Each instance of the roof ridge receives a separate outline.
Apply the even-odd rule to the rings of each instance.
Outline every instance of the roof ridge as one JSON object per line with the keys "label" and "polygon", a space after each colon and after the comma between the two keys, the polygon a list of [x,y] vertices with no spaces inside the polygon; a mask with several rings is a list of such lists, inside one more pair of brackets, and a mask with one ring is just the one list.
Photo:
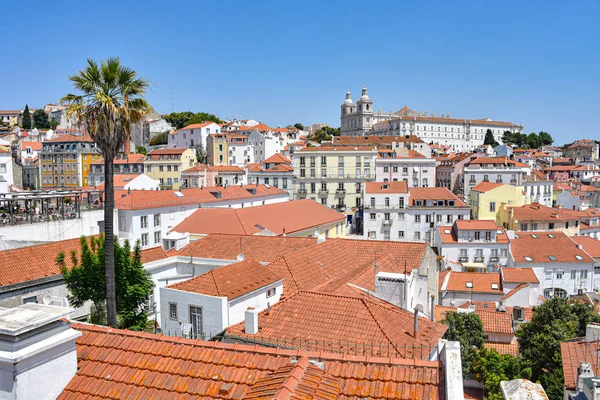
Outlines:
{"label": "roof ridge", "polygon": [[[360,298],[360,299],[367,309],[369,313],[385,338],[387,339],[389,343],[391,343],[393,347],[397,349],[397,343],[394,342],[388,335],[375,316],[373,312],[369,306],[364,298]],[[375,304],[374,301],[373,304]]]}
{"label": "roof ridge", "polygon": [[520,284],[513,289],[507,293],[505,295],[500,301],[503,301],[511,297],[515,294],[522,289],[526,287],[528,287],[531,285],[528,283],[524,283]]}
{"label": "roof ridge", "polygon": [[[218,295],[221,296],[221,294],[219,290],[219,288],[217,284],[216,279],[214,275],[214,270],[216,269],[213,269],[209,271],[212,278],[213,282],[215,286],[215,289]],[[200,274],[199,276],[201,276]]]}
{"label": "roof ridge", "polygon": [[[292,367],[287,375],[284,380],[280,383],[279,387],[275,392],[273,398],[275,399],[279,399],[280,394],[286,398],[290,398],[293,393],[298,385],[304,377],[305,373],[308,368],[310,364],[309,360],[306,356],[302,356],[297,360],[296,364]],[[287,390],[289,393],[285,393]]]}

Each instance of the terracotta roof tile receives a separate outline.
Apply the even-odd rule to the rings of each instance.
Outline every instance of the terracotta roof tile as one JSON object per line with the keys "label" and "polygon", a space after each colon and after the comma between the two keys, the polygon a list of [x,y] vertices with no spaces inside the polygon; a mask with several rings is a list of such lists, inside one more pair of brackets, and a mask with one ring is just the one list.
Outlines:
{"label": "terracotta roof tile", "polygon": [[29,147],[30,148],[34,151],[41,151],[43,143],[41,142],[21,142],[21,150],[25,150]]}
{"label": "terracotta roof tile", "polygon": [[[596,259],[600,257],[600,240],[598,240],[589,236],[574,236],[570,238],[577,244],[582,246],[584,251],[592,257]],[[591,228],[599,228],[597,226]]]}
{"label": "terracotta roof tile", "polygon": [[590,363],[596,376],[600,375],[600,365],[598,362],[598,355],[600,351],[600,341],[587,342],[584,337],[583,339],[574,339],[567,341],[561,343],[561,353],[565,388],[568,390],[574,390],[576,387],[577,371],[581,362],[585,362]]}
{"label": "terracotta roof tile", "polygon": [[450,276],[446,287],[442,287],[442,290],[447,291],[483,293],[495,294],[502,295],[502,285],[500,275],[499,273],[490,273],[461,272],[449,271]]}
{"label": "terracotta roof tile", "polygon": [[55,138],[50,140],[47,140],[43,143],[52,143],[73,142],[93,142],[93,140],[89,135],[77,136],[70,134],[63,134],[65,135],[60,135]]}
{"label": "terracotta roof tile", "polygon": [[558,231],[550,232],[517,232],[515,238],[511,239],[511,254],[516,263],[592,263],[594,260],[583,250],[578,249],[577,244],[570,238],[562,232]]}
{"label": "terracotta roof tile", "polygon": [[505,185],[501,183],[487,182],[481,182],[471,189],[473,191],[484,193],[503,186]]}
{"label": "terracotta roof tile", "polygon": [[286,164],[290,164],[291,162],[292,161],[279,153],[275,153],[275,154],[271,156],[264,161],[265,164],[273,164],[271,163],[279,164],[281,163]]}
{"label": "terracotta roof tile", "polygon": [[476,308],[475,312],[480,318],[482,320],[484,333],[490,333],[509,334],[513,333],[512,324],[512,317],[511,313],[507,312],[503,312],[480,310]]}
{"label": "terracotta roof tile", "polygon": [[501,273],[503,282],[508,283],[540,283],[532,268],[513,268],[505,267],[501,269]]}
{"label": "terracotta roof tile", "polygon": [[316,245],[316,238],[308,238],[261,236],[232,235],[226,234],[209,234],[207,236],[192,242],[177,252],[176,254],[181,256],[228,260],[236,260],[239,253],[243,253],[246,258],[258,260],[260,262],[272,262],[286,254]]}
{"label": "terracotta roof tile", "polygon": [[396,193],[408,193],[408,186],[406,181],[400,181],[396,182],[365,182],[365,190],[366,194],[373,194]]}
{"label": "terracotta roof tile", "polygon": [[413,330],[413,314],[376,298],[362,298],[301,291],[290,297],[282,299],[268,310],[261,312],[258,317],[259,332],[254,335],[245,333],[243,322],[227,328],[225,336],[260,343],[279,343],[283,340],[288,340],[288,346],[310,350],[321,350],[351,354],[355,353],[384,356],[400,351],[401,356],[407,358],[415,357],[425,359],[446,330],[447,326],[433,322],[423,317],[419,318],[419,331],[415,340]]}
{"label": "terracotta roof tile", "polygon": [[[130,183],[139,176],[145,174],[115,174],[113,178],[113,187],[117,190],[124,189],[126,185]],[[97,189],[103,189],[105,185],[104,181],[97,185],[96,186]]]}
{"label": "terracotta roof tile", "polygon": [[454,194],[445,187],[429,187],[427,188],[410,188],[410,204],[414,206],[416,200],[455,200],[455,207],[467,207],[467,205]]}
{"label": "terracotta roof tile", "polygon": [[[358,398],[435,399],[444,399],[444,377],[441,362],[408,360],[391,357],[384,358],[364,356],[343,357],[338,354],[309,352],[195,340],[128,331],[84,324],[73,324],[83,335],[77,339],[78,369],[76,376],[69,382],[59,399],[82,398],[157,398],[180,399],[203,398],[243,398],[252,393],[260,393],[273,385],[279,389],[294,388],[293,396],[305,398],[305,390],[317,398],[330,398],[338,385],[337,399]],[[307,364],[302,358],[321,361],[325,369],[323,374]],[[297,371],[297,365],[305,372]]]}
{"label": "terracotta roof tile", "polygon": [[491,220],[455,220],[456,225],[459,230],[489,230],[494,231],[500,229],[497,225],[495,221]]}
{"label": "terracotta roof tile", "polygon": [[510,343],[512,344],[507,343],[489,342],[485,342],[484,347],[488,349],[493,349],[499,354],[503,355],[507,354],[516,357],[519,351],[518,343]]}
{"label": "terracotta roof tile", "polygon": [[220,267],[193,278],[167,286],[168,288],[183,291],[220,297],[226,297],[231,300],[283,279],[253,259],[243,261]]}
{"label": "terracotta roof tile", "polygon": [[202,128],[213,124],[220,125],[212,121],[205,121],[205,122],[187,125],[180,129],[183,130],[185,130]]}
{"label": "terracotta roof tile", "polygon": [[309,199],[270,204],[259,206],[234,209],[216,208],[200,208],[171,230],[178,232],[188,232],[196,234],[222,233],[245,234],[255,234],[267,229],[277,235],[290,234],[312,229],[317,229],[321,226],[336,222],[345,222],[345,215]]}

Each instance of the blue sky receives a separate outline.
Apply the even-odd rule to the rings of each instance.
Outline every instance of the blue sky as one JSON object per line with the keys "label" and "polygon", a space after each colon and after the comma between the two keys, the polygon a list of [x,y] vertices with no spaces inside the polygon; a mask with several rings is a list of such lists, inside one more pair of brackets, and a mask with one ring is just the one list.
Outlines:
{"label": "blue sky", "polygon": [[84,66],[86,58],[98,59],[116,56],[155,84],[146,97],[160,113],[171,112],[171,88],[175,86],[175,110],[209,111],[223,117],[253,118],[273,126],[299,122],[339,125],[339,107],[349,87],[356,101],[365,82],[376,108],[397,110],[403,106],[472,119],[485,117],[525,124],[525,131],[549,130],[558,144],[582,137],[600,139],[597,121],[600,108],[600,1],[457,1],[381,2],[287,1],[211,2],[189,1],[35,1],[6,3],[2,5],[0,28],[4,56],[0,68],[0,109],[36,107],[55,101],[72,89],[66,77]]}

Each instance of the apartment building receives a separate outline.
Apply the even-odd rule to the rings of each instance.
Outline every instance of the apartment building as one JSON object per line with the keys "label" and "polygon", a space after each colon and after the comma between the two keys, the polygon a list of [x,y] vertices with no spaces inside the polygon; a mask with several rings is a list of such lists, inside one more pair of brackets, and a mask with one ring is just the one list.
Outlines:
{"label": "apartment building", "polygon": [[406,148],[397,148],[394,150],[380,150],[375,161],[375,168],[376,180],[379,182],[385,182],[406,181],[409,187],[435,187],[436,177],[436,160],[433,158],[428,158],[421,154],[413,150]]}
{"label": "apartment building", "polygon": [[375,162],[377,151],[370,147],[306,147],[297,151],[294,156],[294,199],[309,198],[348,213],[362,205],[362,195],[365,182],[375,180]]}
{"label": "apartment building", "polygon": [[501,183],[487,182],[482,182],[471,189],[469,200],[469,204],[471,208],[473,219],[498,221],[498,213],[501,208],[505,206],[521,206],[527,203],[522,187],[509,185]]}
{"label": "apartment building", "polygon": [[268,184],[288,191],[292,200],[294,185],[293,187],[294,169],[291,160],[278,153],[266,159],[262,164],[251,164],[247,166],[247,175],[248,183],[253,184]]}
{"label": "apartment building", "polygon": [[188,125],[178,130],[173,132],[168,135],[168,148],[192,148],[197,146],[207,150],[207,137],[212,134],[220,134],[221,125],[211,121],[207,121],[201,123]]}
{"label": "apartment building", "polygon": [[228,162],[228,139],[226,133],[219,133],[217,134],[210,134],[207,136],[206,153],[206,163],[210,165],[219,166],[229,165]]}
{"label": "apartment building", "polygon": [[[114,167],[114,175],[127,174],[140,174],[144,173],[144,166],[145,156],[142,154],[118,154],[113,161]],[[91,163],[91,169],[89,175],[89,185],[94,186],[98,185],[105,180],[104,167],[104,160],[102,157]]]}
{"label": "apartment building", "polygon": [[482,182],[506,183],[515,186],[522,186],[523,179],[529,170],[527,164],[518,163],[505,157],[478,157],[465,164],[463,169],[464,183],[463,187],[465,196],[469,196],[471,189]]}
{"label": "apartment building", "polygon": [[433,234],[437,226],[449,226],[459,219],[469,219],[470,213],[468,206],[446,188],[408,188],[406,180],[397,182],[366,182],[364,196],[365,201],[364,206],[363,239],[425,242],[433,245]]}
{"label": "apartment building", "polygon": [[505,229],[517,231],[528,231],[532,232],[547,231],[559,231],[564,232],[569,235],[579,235],[580,223],[580,216],[577,212],[563,208],[561,209],[549,207],[537,203],[533,203],[518,207],[514,206],[505,206],[501,207],[497,215],[499,221]]}
{"label": "apartment building", "polygon": [[547,179],[545,174],[533,168],[530,173],[523,176],[523,192],[525,193],[526,199],[525,203],[538,203],[551,208],[553,204],[553,181]]}
{"label": "apartment building", "polygon": [[89,177],[92,163],[100,158],[100,155],[93,140],[87,135],[81,136],[77,136],[70,134],[66,134],[44,142],[40,154],[40,163],[41,189],[49,188],[62,187],[72,188],[86,186],[90,186]]}
{"label": "apartment building", "polygon": [[159,181],[162,189],[172,189],[176,190],[180,189],[181,184],[180,182],[182,170],[192,167],[196,161],[195,149],[183,148],[166,148],[164,149],[155,149],[148,153],[144,164],[145,174],[152,178]]}
{"label": "apartment building", "polygon": [[496,225],[495,220],[456,220],[452,226],[439,226],[435,232],[436,237],[434,241],[438,250],[438,254],[442,256],[447,263],[454,263],[461,266],[461,271],[472,272],[498,272],[499,268],[507,265],[510,245],[508,236],[503,228]]}

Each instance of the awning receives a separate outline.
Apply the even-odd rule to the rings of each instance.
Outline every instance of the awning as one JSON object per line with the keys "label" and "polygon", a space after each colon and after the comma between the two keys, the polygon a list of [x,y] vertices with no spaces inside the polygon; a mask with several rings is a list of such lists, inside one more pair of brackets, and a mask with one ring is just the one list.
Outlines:
{"label": "awning", "polygon": [[478,263],[472,262],[474,263],[465,262],[461,264],[464,268],[483,269],[487,269],[487,267],[482,263]]}

